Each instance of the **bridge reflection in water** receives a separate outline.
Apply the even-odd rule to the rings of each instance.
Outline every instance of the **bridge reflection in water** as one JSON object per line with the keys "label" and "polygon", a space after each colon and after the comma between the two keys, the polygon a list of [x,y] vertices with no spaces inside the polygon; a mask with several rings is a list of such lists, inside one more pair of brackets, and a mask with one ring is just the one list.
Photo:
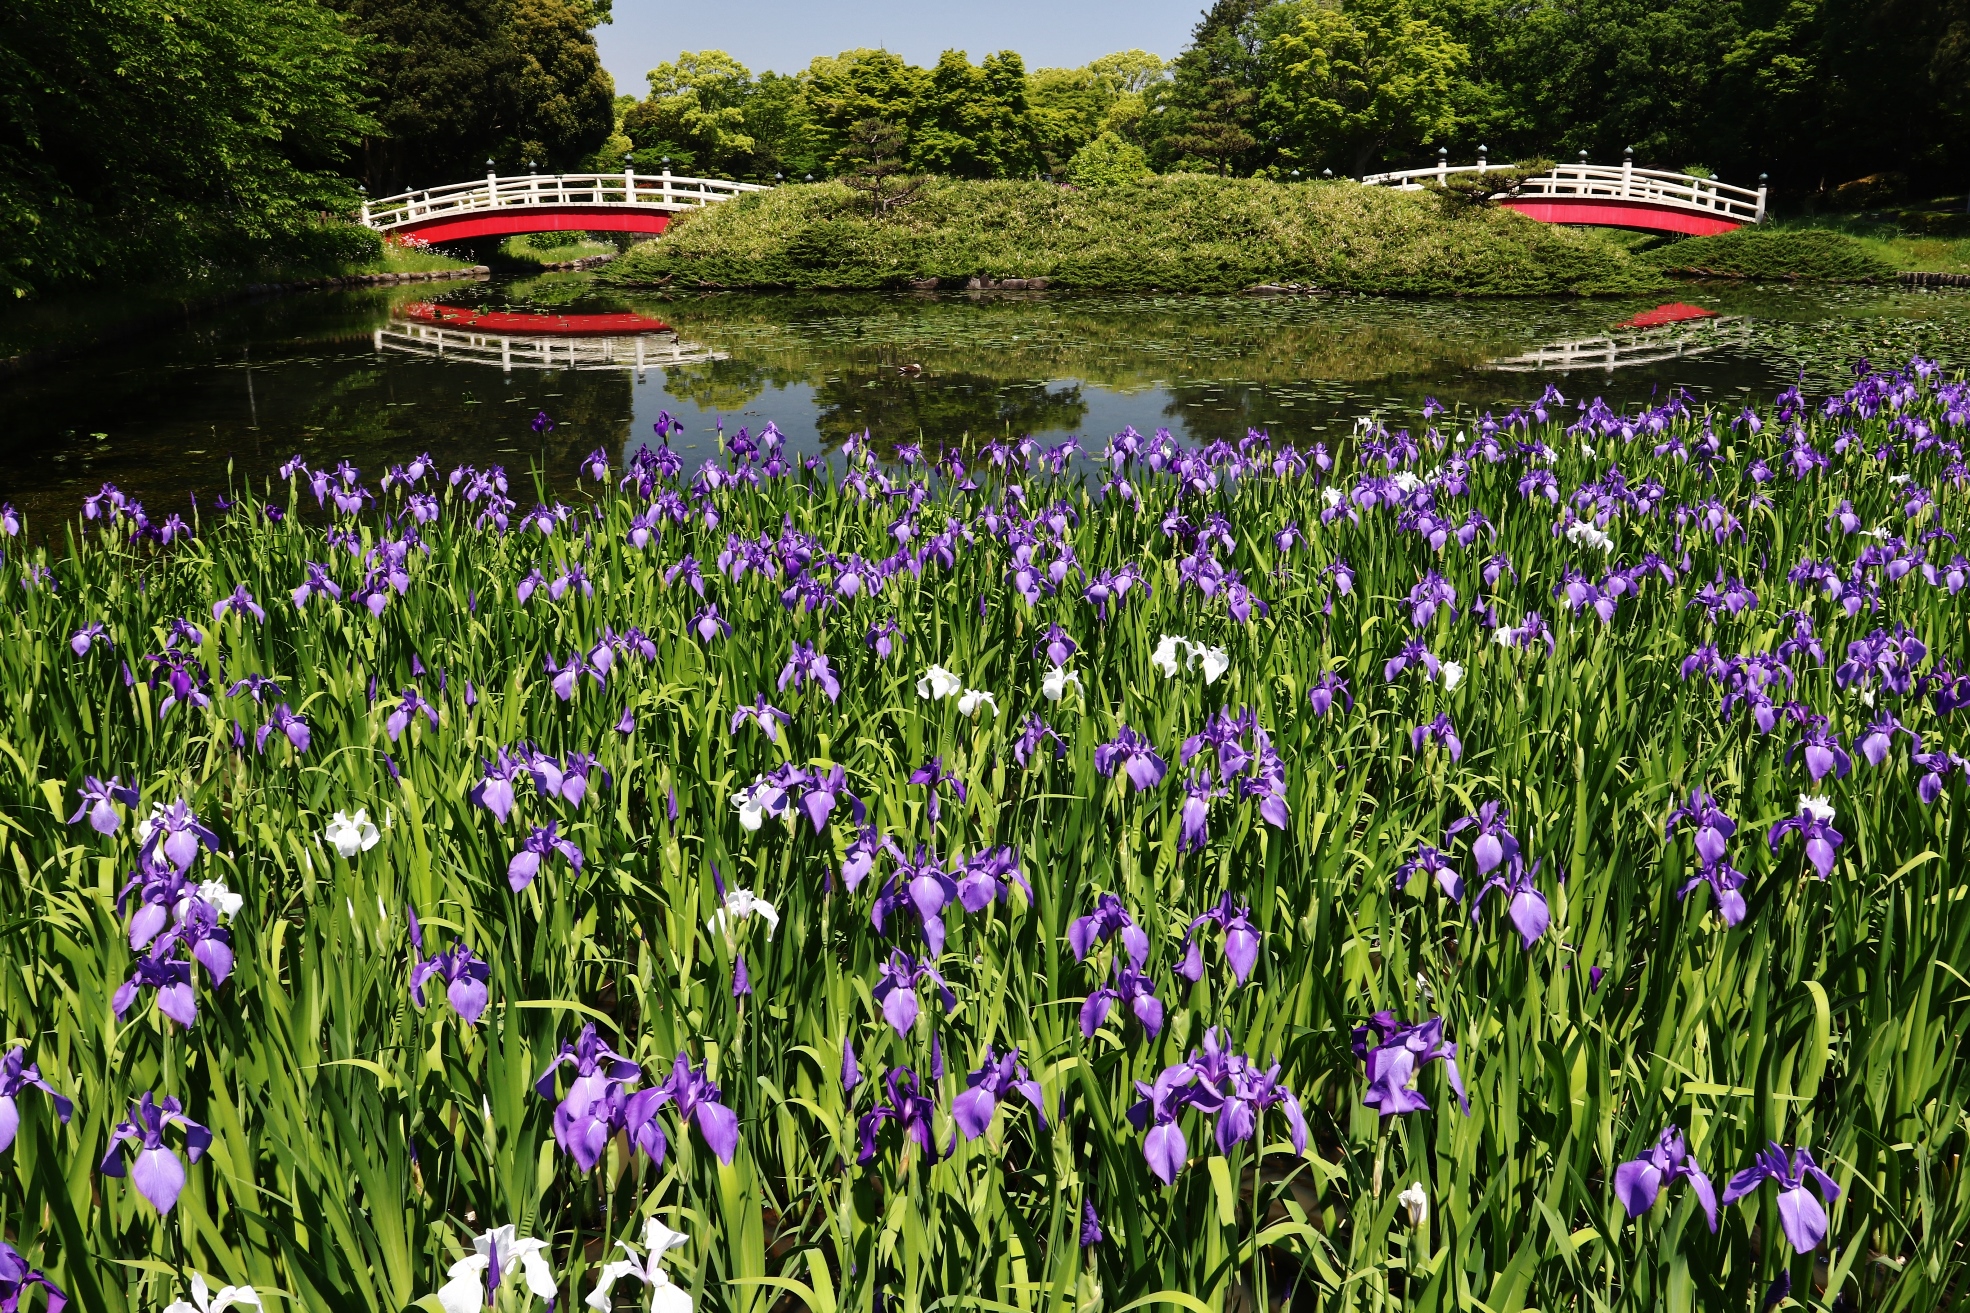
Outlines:
{"label": "bridge reflection in water", "polygon": [[639,378],[648,370],[729,358],[726,354],[683,340],[663,321],[632,314],[550,314],[472,310],[418,302],[403,309],[402,317],[373,332],[375,350],[496,365],[509,372],[514,368],[634,371]]}
{"label": "bridge reflection in water", "polygon": [[1706,312],[1701,316],[1649,324],[1645,315],[1615,329],[1609,335],[1550,343],[1523,354],[1488,361],[1481,367],[1491,371],[1520,373],[1598,368],[1611,373],[1617,369],[1703,355],[1747,341],[1752,335],[1752,320],[1745,316],[1720,316]]}

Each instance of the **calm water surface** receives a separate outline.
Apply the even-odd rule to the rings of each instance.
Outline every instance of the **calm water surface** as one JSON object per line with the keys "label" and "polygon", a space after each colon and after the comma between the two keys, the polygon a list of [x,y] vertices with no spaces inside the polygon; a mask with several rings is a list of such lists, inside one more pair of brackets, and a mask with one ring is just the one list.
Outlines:
{"label": "calm water surface", "polygon": [[[1635,405],[1679,386],[1722,408],[1802,380],[1810,393],[1838,386],[1856,357],[1893,361],[1914,351],[1970,366],[1970,291],[1686,287],[1674,299],[1718,312],[1721,322],[1625,335],[1621,361],[1509,368],[1514,359],[1563,342],[1596,339],[1659,301],[1412,301],[1340,296],[1289,298],[1016,294],[992,296],[633,295],[597,288],[590,275],[548,275],[525,281],[298,294],[232,309],[0,385],[0,495],[37,517],[66,514],[106,479],[134,492],[156,513],[226,490],[229,478],[262,477],[297,450],[314,463],[349,459],[369,471],[427,450],[443,462],[503,463],[516,475],[538,466],[563,483],[582,453],[640,442],[662,411],[683,421],[686,458],[716,450],[718,430],[775,422],[801,451],[822,451],[867,428],[880,448],[920,440],[934,446],[1028,433],[1101,439],[1127,426],[1198,440],[1239,436],[1256,426],[1299,441],[1334,434],[1368,412],[1409,424],[1428,394],[1469,410],[1501,408],[1555,384],[1565,395]],[[661,321],[672,331],[573,337],[522,328],[447,336],[442,353],[418,305],[436,300],[451,310],[561,316],[632,313]],[[544,410],[555,428],[538,435],[532,422]]]}

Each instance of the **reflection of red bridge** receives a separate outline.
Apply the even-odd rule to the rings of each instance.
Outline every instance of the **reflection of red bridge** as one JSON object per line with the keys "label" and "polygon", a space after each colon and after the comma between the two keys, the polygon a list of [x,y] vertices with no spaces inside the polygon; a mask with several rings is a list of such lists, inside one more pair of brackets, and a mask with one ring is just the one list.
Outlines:
{"label": "reflection of red bridge", "polygon": [[488,334],[519,336],[612,336],[671,331],[670,326],[661,320],[633,313],[593,314],[563,314],[485,310],[420,301],[402,307],[400,313],[411,320],[457,330]]}

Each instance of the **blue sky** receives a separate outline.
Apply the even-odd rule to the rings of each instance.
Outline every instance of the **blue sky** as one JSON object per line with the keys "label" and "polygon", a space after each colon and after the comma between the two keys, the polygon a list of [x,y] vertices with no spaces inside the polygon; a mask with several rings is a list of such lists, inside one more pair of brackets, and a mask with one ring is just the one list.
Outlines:
{"label": "blue sky", "polygon": [[1169,58],[1179,51],[1208,0],[996,0],[989,4],[926,3],[922,0],[705,0],[614,0],[614,22],[597,30],[601,56],[620,93],[646,95],[646,70],[683,50],[724,49],[756,73],[769,69],[792,74],[816,56],[864,46],[889,48],[916,64],[930,64],[946,48],[967,50],[974,62],[996,49],[1019,50],[1029,67],[1073,66],[1114,51],[1140,47]]}

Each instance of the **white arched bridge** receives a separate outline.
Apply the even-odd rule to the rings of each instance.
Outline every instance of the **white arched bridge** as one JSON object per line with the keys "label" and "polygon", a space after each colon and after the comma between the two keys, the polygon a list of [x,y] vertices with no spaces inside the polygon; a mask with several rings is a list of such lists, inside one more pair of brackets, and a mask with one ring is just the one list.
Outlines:
{"label": "white arched bridge", "polygon": [[632,168],[615,173],[488,175],[484,179],[364,201],[359,218],[363,224],[388,234],[416,237],[435,244],[471,238],[549,231],[594,231],[662,234],[674,214],[766,188],[758,184],[672,175],[667,168],[659,174],[637,174]]}
{"label": "white arched bridge", "polygon": [[[1620,166],[1590,165],[1583,150],[1577,163],[1556,165],[1550,172],[1525,180],[1512,194],[1499,197],[1497,203],[1539,221],[1560,224],[1616,227],[1693,236],[1717,234],[1764,221],[1766,206],[1765,179],[1753,190],[1686,173],[1636,168],[1630,151]],[[1514,166],[1489,164],[1481,147],[1477,164],[1451,166],[1442,150],[1436,166],[1365,176],[1361,183],[1410,191],[1446,183],[1452,175],[1483,174]]]}
{"label": "white arched bridge", "polygon": [[[672,175],[667,168],[659,174],[607,173],[488,175],[484,179],[364,201],[360,216],[362,224],[386,233],[419,238],[434,243],[544,231],[603,231],[662,234],[675,214],[768,188],[760,184]],[[1634,167],[1632,156],[1619,166],[1590,165],[1583,158],[1527,180],[1497,203],[1541,222],[1629,228],[1686,235],[1708,235],[1763,221],[1767,199],[1764,184],[1754,190],[1688,174]],[[1452,166],[1444,156],[1432,167],[1368,175],[1361,184],[1409,191],[1446,183],[1452,175],[1483,174],[1507,167],[1490,165],[1481,150],[1477,164]]]}

